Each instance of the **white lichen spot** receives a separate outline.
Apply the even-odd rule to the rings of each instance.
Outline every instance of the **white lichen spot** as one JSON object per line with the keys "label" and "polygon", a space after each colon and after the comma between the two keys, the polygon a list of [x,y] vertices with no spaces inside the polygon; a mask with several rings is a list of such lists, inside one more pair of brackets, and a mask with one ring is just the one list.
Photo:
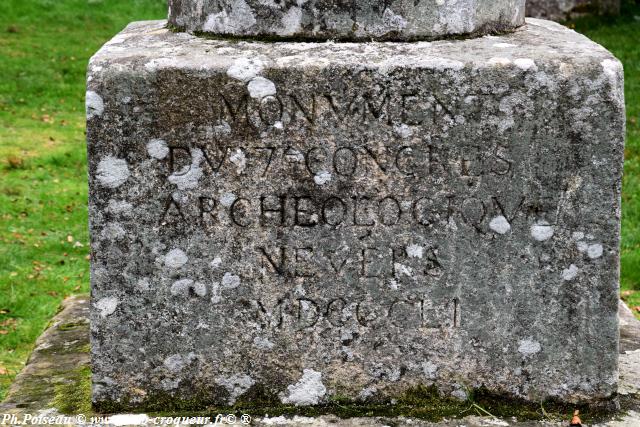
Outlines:
{"label": "white lichen spot", "polygon": [[287,387],[288,395],[281,399],[284,404],[294,404],[295,406],[316,405],[320,402],[322,398],[326,393],[326,388],[322,382],[322,375],[321,373],[311,369],[304,369],[302,378],[298,382]]}
{"label": "white lichen spot", "polygon": [[405,18],[395,13],[390,9],[386,8],[383,14],[383,22],[385,26],[389,29],[394,30],[400,30],[405,29],[408,23]]}
{"label": "white lichen spot", "polygon": [[85,102],[87,120],[97,117],[101,116],[104,111],[104,103],[102,97],[93,91],[87,91],[86,94],[86,104]]}
{"label": "white lichen spot", "polygon": [[107,156],[100,161],[97,168],[96,176],[101,185],[108,188],[114,189],[120,186],[126,182],[130,175],[130,173],[127,162],[125,160],[116,158],[112,156]]}
{"label": "white lichen spot", "polygon": [[505,67],[510,65],[511,64],[511,60],[507,58],[499,57],[494,57],[489,59],[487,63],[489,66],[496,67]]}
{"label": "white lichen spot", "polygon": [[503,235],[511,231],[511,226],[506,217],[500,215],[495,217],[490,221],[489,225],[490,229],[496,233]]}
{"label": "white lichen spot", "polygon": [[526,339],[520,340],[518,350],[522,355],[527,356],[531,356],[541,351],[541,344],[538,342],[530,338]]}
{"label": "white lichen spot", "polygon": [[188,258],[185,252],[180,249],[176,248],[171,250],[165,255],[164,262],[167,267],[175,269],[181,268],[183,266],[188,262]]}
{"label": "white lichen spot", "polygon": [[429,379],[435,379],[437,376],[437,372],[439,368],[437,365],[432,362],[428,361],[422,363],[422,369],[425,376]]}
{"label": "white lichen spot", "polygon": [[314,177],[314,181],[316,184],[321,186],[326,184],[331,181],[332,177],[331,173],[327,171],[319,171]]}
{"label": "white lichen spot", "polygon": [[394,263],[394,270],[396,277],[403,275],[410,277],[413,277],[413,270],[409,267],[403,264],[399,263]]}
{"label": "white lichen spot", "polygon": [[395,134],[401,138],[406,139],[412,137],[414,133],[413,129],[406,124],[400,124],[402,125],[398,125],[394,126],[394,130]]}
{"label": "white lichen spot", "polygon": [[606,59],[600,63],[605,73],[609,78],[614,79],[621,73],[623,69],[620,61],[610,59]]}
{"label": "white lichen spot", "polygon": [[241,283],[241,278],[237,275],[233,274],[229,272],[226,272],[223,277],[221,283],[223,289],[228,290],[237,288]]}
{"label": "white lichen spot", "polygon": [[277,93],[275,84],[270,80],[263,77],[255,77],[248,83],[247,87],[249,94],[252,98],[260,100],[268,96],[274,95]]}
{"label": "white lichen spot", "polygon": [[224,9],[219,12],[210,14],[204,24],[202,29],[206,32],[228,34],[239,35],[243,34],[257,22],[252,8],[247,4],[245,0],[236,0],[231,3],[231,10]]}
{"label": "white lichen spot", "polygon": [[253,346],[259,349],[264,350],[269,350],[271,349],[276,345],[270,341],[266,338],[257,336],[253,340]]}
{"label": "white lichen spot", "polygon": [[530,71],[528,70],[536,71],[538,70],[537,66],[535,63],[535,61],[529,58],[518,58],[514,60],[514,64],[519,68],[525,71]]}
{"label": "white lichen spot", "polygon": [[582,240],[584,239],[585,235],[583,232],[576,232],[572,233],[572,238],[577,241]]}
{"label": "white lichen spot", "polygon": [[377,388],[373,387],[368,387],[361,390],[358,396],[358,399],[363,400],[365,400],[373,396],[377,393]]}
{"label": "white lichen spot", "polygon": [[231,405],[235,404],[237,398],[247,392],[256,382],[249,376],[245,374],[237,374],[226,377],[218,377],[215,381],[217,384],[225,388],[228,392],[229,396],[227,402]]}
{"label": "white lichen spot", "polygon": [[540,221],[533,225],[532,224],[530,231],[532,236],[535,240],[540,242],[548,240],[554,235],[554,227],[545,221]]}
{"label": "white lichen spot", "polygon": [[238,174],[242,173],[246,167],[247,160],[243,150],[238,148],[234,152],[229,158],[230,161],[236,165],[236,170]]}
{"label": "white lichen spot", "polygon": [[600,244],[593,244],[588,246],[587,250],[587,254],[590,259],[595,259],[600,258],[603,254],[603,246]]}
{"label": "white lichen spot", "polygon": [[423,259],[424,249],[421,245],[412,244],[406,247],[406,252],[409,257],[414,258],[418,258]]}
{"label": "white lichen spot", "polygon": [[562,275],[563,279],[566,281],[570,281],[574,279],[577,275],[579,271],[579,269],[576,265],[572,264],[568,267],[569,268],[563,270]]}
{"label": "white lichen spot", "polygon": [[212,269],[216,269],[222,264],[222,260],[220,256],[216,257],[211,261],[210,265]]}
{"label": "white lichen spot", "polygon": [[282,16],[281,21],[281,28],[276,32],[282,36],[289,36],[294,35],[302,30],[302,9],[299,7],[293,6]]}
{"label": "white lichen spot", "polygon": [[114,313],[119,303],[118,299],[114,297],[106,297],[97,301],[95,305],[96,309],[99,310],[101,317],[106,317]]}
{"label": "white lichen spot", "polygon": [[230,207],[238,197],[235,194],[231,193],[227,192],[229,193],[224,193],[220,198],[220,204],[225,207]]}
{"label": "white lichen spot", "polygon": [[391,279],[388,284],[388,287],[392,290],[398,290],[400,287],[399,283],[394,279]]}
{"label": "white lichen spot", "polygon": [[174,354],[164,359],[163,363],[165,367],[169,370],[173,372],[178,372],[182,370],[196,358],[194,353],[190,353],[186,355],[178,354]]}
{"label": "white lichen spot", "polygon": [[578,241],[576,244],[576,246],[579,252],[583,253],[587,251],[589,246],[588,243],[587,243],[583,241]]}
{"label": "white lichen spot", "polygon": [[153,139],[148,142],[146,147],[148,153],[150,157],[160,160],[165,159],[169,152],[169,147],[165,141],[160,139]]}
{"label": "white lichen spot", "polygon": [[187,165],[179,171],[174,173],[168,177],[169,182],[177,186],[181,190],[185,190],[192,189],[197,187],[200,179],[203,175],[203,172],[200,166],[204,156],[202,150],[198,148],[190,149],[192,163],[191,165]]}
{"label": "white lichen spot", "polygon": [[260,74],[265,68],[264,64],[261,60],[253,58],[240,58],[234,62],[232,66],[227,71],[227,75],[230,77],[247,83]]}
{"label": "white lichen spot", "polygon": [[202,297],[206,295],[207,290],[205,285],[201,283],[192,281],[191,279],[182,279],[173,283],[170,291],[172,295],[176,296],[180,296],[187,297],[195,295]]}
{"label": "white lichen spot", "polygon": [[450,395],[460,401],[465,401],[468,399],[468,395],[465,389],[460,388],[455,390]]}
{"label": "white lichen spot", "polygon": [[150,290],[151,286],[149,279],[145,277],[137,281],[136,288],[140,291],[145,292]]}

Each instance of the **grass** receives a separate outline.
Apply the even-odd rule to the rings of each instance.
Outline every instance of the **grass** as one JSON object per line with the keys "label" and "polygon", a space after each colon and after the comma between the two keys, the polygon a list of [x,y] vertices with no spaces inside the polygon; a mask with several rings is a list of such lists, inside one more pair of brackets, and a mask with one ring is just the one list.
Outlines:
{"label": "grass", "polygon": [[[159,19],[166,15],[166,0],[0,0],[0,158],[0,401],[17,372],[22,368],[35,341],[65,296],[88,291],[88,259],[87,204],[84,127],[84,83],[87,60],[99,47],[132,20]],[[582,19],[571,24],[615,53],[625,63],[628,112],[628,128],[623,203],[622,288],[631,306],[640,306],[640,49],[636,46],[640,29],[640,7],[627,5],[623,16],[616,19]]]}
{"label": "grass", "polygon": [[84,92],[86,65],[90,56],[105,42],[132,20],[161,19],[166,15],[166,0],[1,0],[0,5],[0,135],[0,401],[17,372],[22,368],[36,340],[66,295],[88,291],[88,252],[86,162],[84,127]]}

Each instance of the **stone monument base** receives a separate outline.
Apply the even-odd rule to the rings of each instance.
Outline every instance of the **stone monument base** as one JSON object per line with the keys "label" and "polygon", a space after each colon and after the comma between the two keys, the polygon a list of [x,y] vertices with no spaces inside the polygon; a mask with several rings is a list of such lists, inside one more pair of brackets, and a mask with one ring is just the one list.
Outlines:
{"label": "stone monument base", "polygon": [[431,388],[462,402],[479,389],[536,402],[553,399],[573,402],[607,400],[617,391],[617,315],[620,197],[625,121],[622,65],[609,52],[585,37],[550,21],[532,20],[518,31],[498,37],[407,43],[271,43],[201,38],[168,30],[164,21],[132,23],[90,60],[87,97],[92,257],[92,358],[94,403],[100,407],[142,408],[177,399],[206,407],[267,399],[296,406],[319,405],[343,398],[369,403],[398,399],[415,388]]}

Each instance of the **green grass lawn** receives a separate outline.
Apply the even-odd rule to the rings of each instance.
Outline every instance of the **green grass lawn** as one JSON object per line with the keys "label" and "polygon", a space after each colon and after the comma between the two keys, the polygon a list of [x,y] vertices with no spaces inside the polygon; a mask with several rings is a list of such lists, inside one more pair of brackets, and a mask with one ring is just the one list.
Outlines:
{"label": "green grass lawn", "polygon": [[[89,57],[106,41],[132,20],[161,19],[166,15],[166,0],[0,0],[0,400],[17,372],[21,369],[37,338],[65,296],[88,291],[88,265],[87,198],[84,127],[85,70]],[[623,18],[576,21],[575,27],[612,50],[625,64],[628,113],[628,134],[624,188],[623,225],[622,286],[631,305],[640,306],[640,279],[640,51],[637,44],[640,31],[640,7],[627,7]]]}
{"label": "green grass lawn", "polygon": [[37,338],[65,296],[89,290],[88,263],[87,197],[84,102],[86,65],[90,56],[105,42],[132,20],[160,19],[166,16],[166,0],[0,0],[0,401],[16,373],[21,369]]}

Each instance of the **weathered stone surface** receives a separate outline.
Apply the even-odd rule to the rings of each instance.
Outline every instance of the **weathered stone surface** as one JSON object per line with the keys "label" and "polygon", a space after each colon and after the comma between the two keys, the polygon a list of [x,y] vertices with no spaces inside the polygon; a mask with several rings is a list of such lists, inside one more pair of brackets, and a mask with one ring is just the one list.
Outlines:
{"label": "weathered stone surface", "polygon": [[557,21],[561,21],[577,17],[588,13],[601,14],[616,14],[620,13],[620,0],[527,0],[526,5],[526,15],[532,17],[549,19]]}
{"label": "weathered stone surface", "polygon": [[79,390],[82,386],[79,380],[85,376],[77,374],[79,370],[89,370],[89,295],[79,295],[64,300],[61,311],[52,320],[49,327],[38,339],[25,367],[16,378],[5,399],[0,405],[0,424],[2,424],[4,414],[26,415],[50,414],[57,411],[53,407],[62,389],[69,388]]}
{"label": "weathered stone surface", "polygon": [[92,342],[95,403],[144,406],[161,397],[220,404],[267,397],[295,405],[321,403],[335,396],[367,400],[398,396],[413,386],[435,384],[441,392],[462,398],[477,386],[538,401],[550,396],[570,400],[606,398],[616,391],[618,331],[617,313],[620,197],[624,128],[622,66],[610,53],[581,35],[548,21],[531,20],[525,28],[509,35],[457,41],[405,43],[268,43],[209,40],[164,30],[165,22],[133,23],[92,58],[88,79],[88,139],[92,249]]}
{"label": "weathered stone surface", "polygon": [[487,1],[465,0],[341,0],[287,1],[243,0],[169,0],[169,21],[173,26],[191,32],[199,32],[237,36],[262,36],[308,38],[313,39],[388,40],[433,39],[456,35],[479,35],[512,30],[524,24],[525,0],[497,0]]}
{"label": "weathered stone surface", "polygon": [[[37,347],[24,370],[19,374],[7,398],[0,406],[0,425],[5,415],[15,415],[19,421],[27,415],[35,416],[42,414],[49,417],[62,415],[59,408],[55,406],[62,399],[57,399],[54,384],[65,384],[70,390],[82,389],[85,379],[73,374],[77,371],[86,372],[89,367],[89,361],[85,350],[89,344],[88,315],[89,307],[88,298],[83,295],[65,300],[63,310],[54,320],[51,327],[39,338]],[[344,427],[355,426],[380,427],[389,425],[455,427],[462,425],[473,427],[501,426],[534,427],[566,427],[568,420],[526,421],[517,422],[510,416],[499,419],[492,417],[466,416],[463,420],[455,419],[432,422],[403,417],[360,417],[341,419],[333,415],[310,417],[301,416],[287,417],[253,417],[251,425],[260,426],[325,426]],[[621,347],[620,362],[620,390],[630,395],[623,405],[622,412],[613,414],[596,424],[592,423],[590,412],[583,413],[584,425],[616,427],[636,427],[640,421],[640,383],[637,379],[640,371],[640,359],[635,352],[624,351]],[[628,309],[621,301],[620,306],[620,335],[629,337],[628,344],[640,347],[640,321],[627,317]],[[155,416],[116,414],[101,418],[100,425],[156,425]],[[83,414],[89,422],[91,417],[102,416],[88,411],[76,411],[65,414],[71,416]],[[239,416],[236,425],[244,425]],[[86,407],[91,403],[87,401],[79,406]],[[174,415],[165,411],[164,416]],[[78,425],[75,421],[67,425]],[[49,350],[45,355],[43,349]],[[69,325],[80,326],[70,328]]]}

